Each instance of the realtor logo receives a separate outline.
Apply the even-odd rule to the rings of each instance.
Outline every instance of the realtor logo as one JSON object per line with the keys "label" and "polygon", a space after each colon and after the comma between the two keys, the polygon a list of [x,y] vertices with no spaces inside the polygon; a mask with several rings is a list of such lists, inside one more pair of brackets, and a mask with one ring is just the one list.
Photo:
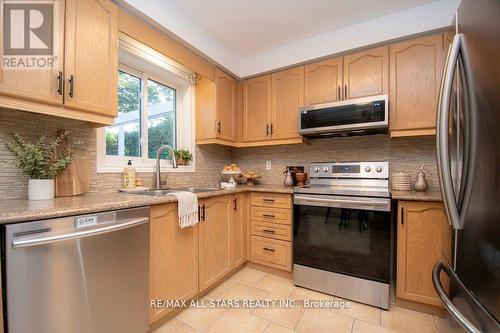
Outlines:
{"label": "realtor logo", "polygon": [[57,45],[55,29],[57,21],[57,2],[51,1],[26,1],[19,0],[15,1],[2,1],[2,8],[3,48],[2,67],[5,69],[23,70],[30,69],[50,69],[54,68],[55,56],[55,49]]}

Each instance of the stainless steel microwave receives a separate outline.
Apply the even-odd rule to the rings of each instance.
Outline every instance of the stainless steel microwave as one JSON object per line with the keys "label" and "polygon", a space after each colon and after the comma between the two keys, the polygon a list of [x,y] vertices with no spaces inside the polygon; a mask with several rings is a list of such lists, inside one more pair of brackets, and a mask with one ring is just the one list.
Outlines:
{"label": "stainless steel microwave", "polygon": [[373,96],[329,103],[319,104],[303,107],[299,109],[299,133],[303,136],[309,138],[317,138],[337,136],[360,135],[367,134],[388,133],[388,95],[377,95]]}

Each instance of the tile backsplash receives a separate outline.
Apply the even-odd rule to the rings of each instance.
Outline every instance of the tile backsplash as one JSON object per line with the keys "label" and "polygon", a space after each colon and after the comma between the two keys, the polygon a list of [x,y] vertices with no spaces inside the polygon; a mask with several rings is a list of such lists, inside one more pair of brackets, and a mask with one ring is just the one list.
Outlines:
{"label": "tile backsplash", "polygon": [[[259,182],[267,184],[282,184],[284,179],[283,173],[287,165],[304,165],[307,172],[308,162],[353,161],[389,161],[390,169],[390,174],[402,171],[412,174],[414,180],[420,165],[423,161],[428,171],[427,178],[429,185],[429,190],[439,190],[437,175],[435,155],[435,137],[391,138],[387,135],[371,135],[367,136],[343,137],[317,140],[312,140],[310,145],[288,145],[251,148],[242,148],[233,150],[232,160],[245,170],[252,170],[262,177]],[[271,161],[272,170],[266,170],[266,161]]]}
{"label": "tile backsplash", "polygon": [[[225,164],[236,163],[245,170],[255,171],[263,177],[259,181],[264,184],[282,184],[284,176],[282,173],[287,165],[306,165],[311,161],[331,161],[386,160],[390,162],[391,173],[403,171],[416,175],[420,163],[425,162],[430,173],[428,179],[430,190],[438,190],[435,156],[435,141],[433,137],[402,138],[391,139],[386,135],[367,136],[313,140],[310,145],[289,145],[249,148],[233,148],[215,145],[196,146],[196,173],[169,173],[167,179],[168,184],[173,187],[188,186],[216,186],[221,179],[220,172]],[[11,139],[11,133],[16,132],[23,136],[32,138],[43,134],[49,136],[54,135],[59,128],[69,130],[71,140],[83,141],[83,146],[88,150],[91,168],[91,192],[108,191],[116,191],[122,184],[122,173],[96,173],[96,129],[85,122],[19,111],[0,109],[0,199],[27,198],[27,179],[15,165],[15,158],[4,144]],[[145,186],[152,186],[154,173],[141,173],[137,175],[142,179]],[[266,171],[265,166],[266,161],[271,161],[272,169]]]}
{"label": "tile backsplash", "polygon": [[[0,200],[4,199],[27,198],[27,177],[22,174],[15,164],[15,156],[6,148],[5,143],[10,140],[13,132],[18,133],[24,137],[34,138],[38,135],[43,135],[54,136],[59,128],[69,131],[71,141],[83,141],[83,145],[88,151],[91,169],[91,192],[108,191],[115,191],[121,186],[123,179],[121,173],[96,173],[96,129],[85,122],[19,111],[0,109]],[[196,173],[170,173],[167,177],[168,186],[175,187],[190,186],[194,184],[198,186],[216,186],[220,180],[220,173],[224,165],[229,164],[231,160],[231,148],[217,145],[196,146]],[[154,173],[138,173],[145,186],[153,186]]]}

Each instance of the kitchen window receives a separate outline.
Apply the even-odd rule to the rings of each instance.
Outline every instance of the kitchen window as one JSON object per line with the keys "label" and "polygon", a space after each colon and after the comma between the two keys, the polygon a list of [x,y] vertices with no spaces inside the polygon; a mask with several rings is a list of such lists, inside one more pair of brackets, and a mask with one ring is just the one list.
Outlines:
{"label": "kitchen window", "polygon": [[[194,155],[194,74],[161,54],[126,36],[121,36],[120,43],[118,81],[118,115],[113,124],[98,130],[97,172],[121,172],[128,161],[132,161],[138,172],[155,172],[155,164],[156,152],[161,145],[167,144],[176,149],[188,149]],[[162,169],[173,171],[194,171],[194,161],[188,166],[180,166],[178,170],[171,168],[170,157],[166,151],[162,157]]]}

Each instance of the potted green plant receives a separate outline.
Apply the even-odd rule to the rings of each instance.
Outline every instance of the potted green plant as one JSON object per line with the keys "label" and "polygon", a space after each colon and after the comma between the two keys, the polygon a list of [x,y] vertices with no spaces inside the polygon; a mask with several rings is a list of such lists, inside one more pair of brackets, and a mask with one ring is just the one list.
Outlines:
{"label": "potted green plant", "polygon": [[27,141],[17,134],[13,134],[13,140],[6,144],[7,148],[17,156],[17,164],[29,178],[28,183],[28,196],[29,200],[45,200],[54,198],[54,177],[59,173],[66,169],[71,163],[74,157],[73,154],[68,151],[58,155],[56,150],[59,145],[67,136],[67,132],[63,132],[51,140],[47,140],[45,136],[38,136],[34,142]]}
{"label": "potted green plant", "polygon": [[175,149],[174,151],[177,164],[178,165],[187,165],[192,161],[193,157],[189,150],[181,149]]}

